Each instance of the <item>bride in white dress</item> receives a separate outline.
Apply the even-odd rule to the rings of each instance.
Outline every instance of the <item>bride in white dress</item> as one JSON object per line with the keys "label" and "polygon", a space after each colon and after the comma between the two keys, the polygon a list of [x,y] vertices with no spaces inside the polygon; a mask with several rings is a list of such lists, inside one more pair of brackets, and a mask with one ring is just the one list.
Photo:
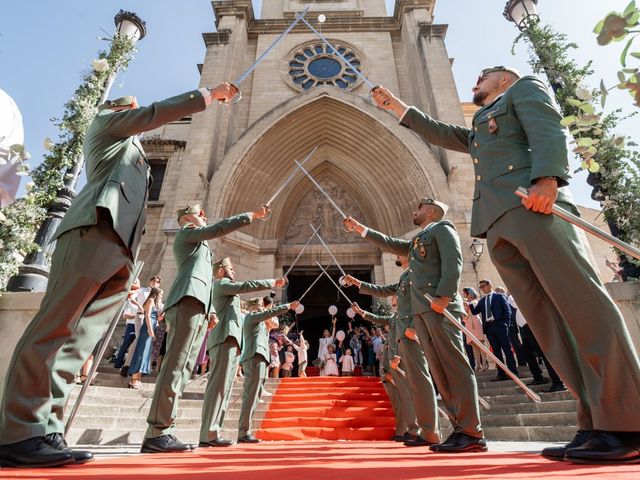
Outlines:
{"label": "bride in white dress", "polygon": [[[325,356],[328,352],[328,345],[333,344],[335,340],[336,326],[336,319],[334,316],[332,319],[332,332],[330,333],[328,329],[324,329],[323,336],[319,340],[319,348],[317,358],[325,362]],[[321,370],[320,375],[327,375],[323,373],[326,367]]]}

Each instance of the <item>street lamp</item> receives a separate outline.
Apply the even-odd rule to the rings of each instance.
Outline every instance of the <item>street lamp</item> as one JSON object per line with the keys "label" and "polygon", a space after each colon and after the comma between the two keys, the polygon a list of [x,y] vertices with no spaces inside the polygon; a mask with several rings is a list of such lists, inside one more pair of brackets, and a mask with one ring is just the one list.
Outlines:
{"label": "street lamp", "polygon": [[[85,160],[81,157],[73,159],[73,163],[65,173],[63,186],[58,192],[57,197],[48,209],[46,217],[37,232],[34,240],[40,249],[27,255],[19,269],[18,275],[11,277],[7,285],[7,290],[12,292],[29,291],[41,292],[46,291],[49,273],[48,257],[52,254],[55,244],[54,235],[76,194],[75,187]],[[116,33],[127,35],[134,44],[146,35],[146,23],[133,12],[120,10],[114,18]],[[118,72],[113,72],[105,83],[101,97],[95,107],[105,102]]]}
{"label": "street lamp", "polygon": [[471,245],[470,244],[470,249],[473,255],[472,266],[476,276],[477,281],[478,277],[477,265],[484,251],[484,243],[478,239],[474,239]]}
{"label": "street lamp", "polygon": [[538,20],[539,16],[538,17],[537,6],[538,0],[509,0],[506,5],[503,15],[508,20],[515,23],[517,27],[520,31],[524,31],[534,22]]}

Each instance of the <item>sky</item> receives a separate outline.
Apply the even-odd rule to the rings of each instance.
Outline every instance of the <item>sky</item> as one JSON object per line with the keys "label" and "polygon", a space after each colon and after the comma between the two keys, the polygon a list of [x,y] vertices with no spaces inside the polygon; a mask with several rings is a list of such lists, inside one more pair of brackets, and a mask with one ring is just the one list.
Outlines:
{"label": "sky", "polygon": [[[197,64],[203,62],[205,49],[201,33],[216,31],[210,0],[1,0],[0,23],[0,87],[13,97],[22,113],[25,132],[25,143],[32,156],[31,166],[37,165],[45,152],[43,142],[46,137],[57,138],[57,131],[49,119],[62,115],[64,104],[70,97],[100,49],[108,48],[108,43],[98,37],[114,33],[113,18],[120,8],[135,12],[147,22],[148,35],[139,44],[138,53],[126,72],[118,77],[112,90],[111,98],[134,93],[142,105],[198,87]],[[488,66],[508,64],[530,74],[527,49],[521,44],[511,55],[512,42],[519,31],[502,17],[505,0],[436,0],[435,23],[449,25],[446,41],[449,56],[454,59],[453,70],[461,101],[471,101],[471,88],[481,69]],[[608,86],[615,82],[622,44],[599,47],[592,32],[594,25],[611,10],[623,11],[629,0],[539,0],[539,11],[542,20],[565,34],[579,45],[574,58],[581,63],[592,60],[595,73],[588,83],[595,88],[603,78]],[[575,175],[571,187],[579,204],[597,209],[597,204],[589,199],[590,189],[584,181],[586,174]],[[621,107],[627,112],[635,111],[630,98],[625,92],[615,92],[607,101],[607,109]],[[628,136],[640,131],[640,119],[634,118],[619,125],[618,132]],[[255,13],[259,16],[261,0],[253,0]],[[388,13],[392,13],[395,0],[386,0]]]}

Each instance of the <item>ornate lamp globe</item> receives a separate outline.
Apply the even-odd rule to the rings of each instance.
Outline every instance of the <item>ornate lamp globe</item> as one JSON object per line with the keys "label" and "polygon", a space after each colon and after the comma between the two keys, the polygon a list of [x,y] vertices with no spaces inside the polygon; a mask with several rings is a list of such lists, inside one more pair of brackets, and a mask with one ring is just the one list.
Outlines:
{"label": "ornate lamp globe", "polygon": [[522,31],[526,30],[532,23],[538,20],[539,16],[538,17],[537,6],[538,0],[509,0],[507,3],[503,14],[506,19],[516,24],[517,28]]}
{"label": "ornate lamp globe", "polygon": [[128,11],[120,10],[118,14],[115,16],[114,20],[116,27],[118,33],[127,35],[135,42],[141,40],[146,34],[146,23],[137,14]]}
{"label": "ornate lamp globe", "polygon": [[482,256],[484,249],[484,243],[478,239],[474,239],[470,247],[470,249],[476,261]]}

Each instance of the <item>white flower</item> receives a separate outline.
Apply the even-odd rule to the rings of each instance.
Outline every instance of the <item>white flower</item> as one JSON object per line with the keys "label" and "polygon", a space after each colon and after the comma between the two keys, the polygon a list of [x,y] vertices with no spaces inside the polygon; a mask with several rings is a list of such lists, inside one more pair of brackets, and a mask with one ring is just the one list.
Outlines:
{"label": "white flower", "polygon": [[589,101],[593,99],[592,92],[585,88],[580,88],[576,90],[576,95],[580,100]]}
{"label": "white flower", "polygon": [[55,144],[51,138],[50,137],[46,137],[43,142],[43,146],[45,150],[50,151],[54,148]]}
{"label": "white flower", "polygon": [[95,71],[99,73],[104,72],[109,69],[109,64],[107,60],[105,59],[96,59],[92,61],[92,66]]}
{"label": "white flower", "polygon": [[26,190],[30,191],[31,190],[35,187],[35,183],[32,181],[28,181],[25,186]]}

